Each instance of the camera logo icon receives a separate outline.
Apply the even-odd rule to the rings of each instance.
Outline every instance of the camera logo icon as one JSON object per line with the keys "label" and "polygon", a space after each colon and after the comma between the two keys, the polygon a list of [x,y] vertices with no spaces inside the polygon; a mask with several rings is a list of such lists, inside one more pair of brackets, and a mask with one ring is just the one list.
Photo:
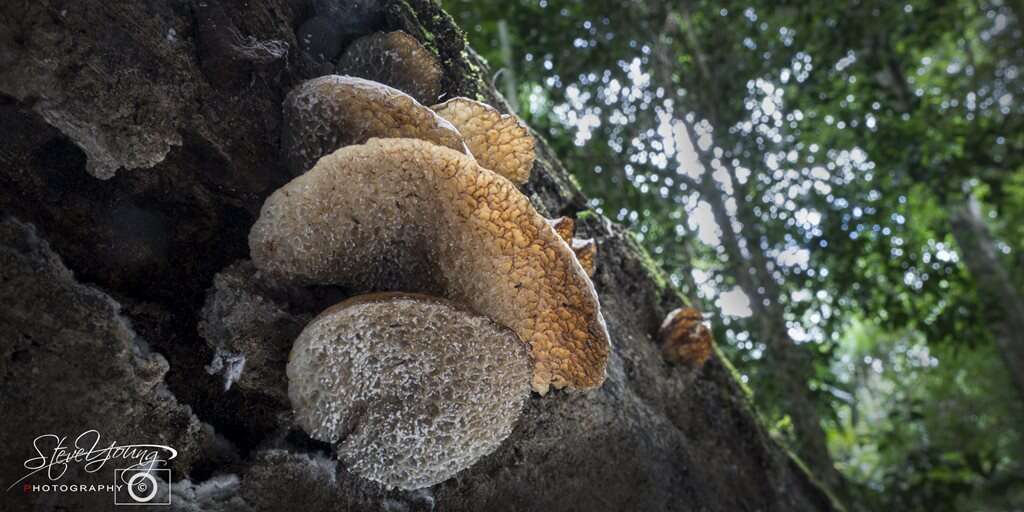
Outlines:
{"label": "camera logo icon", "polygon": [[170,505],[170,496],[169,487],[171,479],[170,469],[115,469],[114,505]]}

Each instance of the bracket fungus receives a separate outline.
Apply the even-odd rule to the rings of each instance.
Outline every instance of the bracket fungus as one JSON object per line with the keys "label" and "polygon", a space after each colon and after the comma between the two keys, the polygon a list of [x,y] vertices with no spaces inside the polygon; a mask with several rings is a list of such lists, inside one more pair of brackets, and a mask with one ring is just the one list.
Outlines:
{"label": "bracket fungus", "polygon": [[592,277],[596,270],[596,264],[597,246],[593,238],[585,239],[574,238],[571,243],[571,247],[578,260],[588,277]]}
{"label": "bracket fungus", "polygon": [[658,337],[661,343],[662,356],[669,362],[683,364],[696,369],[700,369],[713,354],[713,343],[710,330],[702,323],[703,317],[699,311],[691,307],[682,307],[674,310],[667,315],[659,330]]}
{"label": "bracket fungus", "polygon": [[592,277],[596,269],[596,262],[597,248],[596,243],[593,238],[584,239],[574,238],[575,230],[575,223],[573,219],[568,217],[560,217],[553,219],[547,219],[548,223],[565,242],[569,244],[588,277]]}
{"label": "bracket fungus", "polygon": [[448,301],[423,295],[394,293],[375,293],[354,297],[328,309],[306,326],[295,342],[287,368],[290,398],[299,424],[315,439],[336,444],[338,456],[356,474],[392,487],[414,489],[442,482],[496,449],[511,432],[529,392],[530,360],[523,345],[512,331]]}
{"label": "bracket fungus", "polygon": [[472,158],[450,149],[415,139],[373,139],[362,145],[345,147],[321,159],[312,170],[292,180],[268,198],[250,234],[249,243],[253,261],[263,272],[296,282],[333,284],[364,291],[397,290],[431,293],[458,302],[512,329],[530,347],[535,365],[531,383],[534,390],[544,395],[550,386],[592,390],[604,382],[610,342],[594,288],[569,248],[511,182],[476,164]]}
{"label": "bracket fungus", "polygon": [[529,180],[535,158],[535,141],[525,124],[514,115],[502,114],[493,107],[468,98],[458,97],[432,107],[432,109],[455,126],[463,136],[467,145],[482,166],[503,176],[517,185],[525,183]]}
{"label": "bracket fungus", "polygon": [[570,243],[573,238],[575,231],[575,222],[572,218],[563,216],[553,219],[547,219],[548,222],[560,237],[568,243]]}
{"label": "bracket fungus", "polygon": [[[573,240],[573,220],[546,221],[515,186],[528,181],[534,158],[534,140],[521,121],[465,97],[448,101],[432,111],[400,91],[376,82],[345,76],[326,76],[305,82],[289,94],[284,105],[283,152],[296,178],[268,197],[248,238],[252,261],[265,275],[295,284],[337,285],[354,292],[370,292],[335,305],[308,324],[293,344],[287,368],[289,398],[298,424],[314,438],[336,444],[337,454],[355,473],[388,486],[413,489],[439,483],[496,449],[510,433],[530,388],[543,395],[551,388],[593,389],[604,383],[610,342],[592,282],[594,241]],[[406,33],[375,34],[358,43],[372,59],[359,66],[381,65],[393,74],[403,58],[384,66],[371,57],[389,44],[408,44]]]}
{"label": "bracket fungus", "polygon": [[430,104],[437,100],[440,94],[443,72],[437,58],[414,37],[402,31],[374,33],[355,40],[344,52],[338,62],[337,69],[338,74],[356,76],[379,82],[403,91],[422,103]]}
{"label": "bracket fungus", "polygon": [[283,104],[283,118],[282,149],[290,171],[296,176],[310,169],[320,157],[346,145],[360,144],[374,137],[404,137],[421,139],[460,151],[467,151],[461,135],[453,125],[405,93],[383,84],[355,77],[328,75],[303,82],[288,94]]}

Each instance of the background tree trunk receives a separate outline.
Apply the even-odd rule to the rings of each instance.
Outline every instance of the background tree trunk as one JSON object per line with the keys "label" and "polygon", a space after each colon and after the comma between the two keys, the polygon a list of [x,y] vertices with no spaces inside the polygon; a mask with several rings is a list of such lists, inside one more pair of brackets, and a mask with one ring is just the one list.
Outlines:
{"label": "background tree trunk", "polygon": [[[807,350],[797,345],[789,334],[779,284],[773,275],[761,243],[765,238],[751,204],[747,200],[752,183],[740,183],[734,165],[723,163],[733,190],[730,194],[712,178],[711,162],[716,159],[712,148],[700,148],[693,125],[685,124],[690,139],[701,163],[706,170],[700,182],[684,176],[680,179],[692,190],[696,190],[709,205],[721,233],[721,241],[728,263],[726,271],[749,299],[757,327],[755,337],[767,346],[764,370],[773,389],[761,389],[773,395],[782,415],[788,415],[791,422],[794,439],[790,446],[823,485],[843,498],[848,494],[847,483],[836,468],[828,448],[827,438],[810,384],[814,374],[813,360]],[[723,119],[719,107],[720,102],[740,100],[721,98],[722,81],[732,81],[735,77],[715,75],[707,64],[707,58],[691,27],[689,10],[684,2],[678,6],[678,11],[670,7],[665,14],[661,38],[682,38],[690,53],[696,57],[702,87],[692,93],[693,99],[678,97],[679,104],[708,119],[714,129],[715,144],[721,148],[731,147],[729,129],[732,123]],[[666,48],[656,52],[656,72],[665,90],[676,90],[670,79],[676,66]],[[736,202],[735,220],[726,205],[730,198]],[[728,162],[732,157],[727,150],[721,162]],[[738,230],[734,227],[733,220],[739,221],[742,227]]]}
{"label": "background tree trunk", "polygon": [[992,331],[1002,357],[1020,396],[1024,400],[1024,300],[1014,285],[998,253],[995,241],[981,216],[980,205],[976,199],[969,198],[963,206],[954,210],[951,219],[951,228],[960,250],[960,254],[992,316]]}
{"label": "background tree trunk", "polygon": [[[301,0],[199,1],[13,0],[0,5],[0,295],[0,490],[0,510],[103,509],[111,504],[109,493],[41,494],[6,488],[26,474],[21,462],[35,455],[31,439],[46,432],[72,436],[96,428],[108,443],[169,443],[181,452],[174,463],[174,507],[186,510],[422,510],[831,510],[834,504],[766,434],[725,361],[717,356],[699,371],[663,363],[653,336],[664,315],[682,301],[622,229],[585,210],[585,201],[547,146],[541,143],[533,179],[523,189],[543,215],[576,215],[581,233],[599,241],[596,286],[613,341],[608,380],[599,391],[532,396],[512,436],[494,453],[447,482],[415,492],[391,491],[352,475],[332,458],[331,447],[312,441],[292,425],[273,394],[230,389],[205,369],[214,356],[203,336],[202,312],[211,286],[229,286],[227,267],[247,257],[246,237],[265,197],[289,179],[278,153],[281,100],[294,84],[326,72],[301,54],[294,33],[312,11]],[[507,110],[498,93],[482,78],[486,66],[467,48],[461,32],[439,6],[427,0],[383,0],[378,29],[407,31],[438,54],[445,69],[444,95],[475,97]],[[263,335],[289,340],[295,329],[345,293],[328,289],[259,290]],[[62,483],[109,482],[108,468],[88,475],[72,467]],[[27,482],[47,483],[39,474]]]}

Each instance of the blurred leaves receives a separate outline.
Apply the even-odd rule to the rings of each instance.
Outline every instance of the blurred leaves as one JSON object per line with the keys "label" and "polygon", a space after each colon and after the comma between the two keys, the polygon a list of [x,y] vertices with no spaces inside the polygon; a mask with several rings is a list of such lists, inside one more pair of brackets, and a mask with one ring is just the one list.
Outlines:
{"label": "blurred leaves", "polygon": [[445,0],[444,4],[495,70],[502,68],[496,21],[508,22],[518,82],[517,112],[544,135],[592,199],[592,207],[631,228],[676,284],[711,313],[715,334],[781,435],[790,435],[792,423],[781,409],[783,399],[756,321],[722,296],[735,289],[750,261],[730,262],[721,242],[722,230],[707,208],[708,191],[725,194],[734,227],[756,240],[767,257],[789,333],[814,364],[808,384],[827,430],[833,456],[870,510],[1017,510],[1024,501],[1024,412],[994,343],[994,308],[967,269],[951,231],[950,211],[970,196],[982,201],[985,223],[997,240],[1001,258],[1017,290],[1024,290],[1024,44],[1020,3],[997,0],[855,0],[842,2],[533,0],[493,2]]}

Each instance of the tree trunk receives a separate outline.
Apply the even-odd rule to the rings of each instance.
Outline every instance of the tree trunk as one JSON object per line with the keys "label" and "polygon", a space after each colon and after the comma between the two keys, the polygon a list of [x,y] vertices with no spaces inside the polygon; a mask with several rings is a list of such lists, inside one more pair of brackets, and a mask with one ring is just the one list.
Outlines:
{"label": "tree trunk", "polygon": [[[738,210],[744,229],[742,235],[734,229],[725,204],[725,193],[712,183],[705,184],[702,195],[710,204],[716,221],[723,233],[722,242],[729,260],[729,271],[749,299],[758,329],[756,336],[767,348],[763,371],[770,375],[771,390],[765,390],[775,396],[780,411],[789,416],[793,429],[793,449],[823,485],[849,501],[845,480],[835,467],[827,445],[827,440],[809,383],[814,373],[813,362],[807,353],[793,341],[788,332],[778,286],[772,277],[758,239],[753,233],[756,228],[745,201],[739,198],[744,192],[732,173]],[[740,245],[742,239],[751,256],[745,256]]]}
{"label": "tree trunk", "polygon": [[[785,321],[778,285],[771,276],[756,231],[756,221],[743,198],[744,188],[737,180],[733,169],[729,167],[737,208],[744,229],[742,233],[737,232],[725,205],[728,197],[707,172],[700,183],[685,176],[681,179],[700,194],[709,204],[716,222],[722,233],[722,242],[728,261],[726,271],[749,299],[758,330],[756,336],[767,348],[763,371],[771,375],[772,390],[781,411],[791,418],[795,440],[791,447],[813,473],[818,481],[846,501],[850,498],[845,480],[835,466],[827,445],[827,440],[809,383],[814,371],[812,359],[790,338]],[[702,161],[707,162],[713,158],[707,152],[695,147]],[[691,129],[687,127],[691,140],[696,140]],[[750,255],[744,254],[742,242]]]}
{"label": "tree trunk", "polygon": [[[344,296],[344,291],[316,287],[287,289],[258,280],[247,263],[247,235],[265,198],[290,178],[278,154],[282,97],[298,82],[327,72],[302,54],[294,32],[312,13],[305,0],[194,1],[10,0],[0,6],[0,382],[0,510],[103,510],[112,505],[109,492],[46,492],[31,485],[109,483],[118,462],[91,470],[73,462],[56,483],[42,472],[27,477],[23,462],[38,456],[32,441],[45,433],[71,437],[95,428],[102,442],[168,444],[179,451],[172,463],[171,505],[180,510],[832,510],[832,502],[766,434],[725,361],[715,357],[700,370],[666,365],[653,337],[664,314],[681,303],[620,228],[594,214],[576,216],[580,233],[599,243],[595,283],[613,342],[607,381],[600,389],[585,393],[556,392],[530,398],[514,431],[498,450],[446,482],[413,492],[390,490],[356,476],[335,459],[331,446],[313,441],[293,424],[277,393],[288,344],[306,321]],[[499,95],[482,78],[485,69],[450,18],[430,0],[381,0],[378,30],[406,30],[438,54],[444,67],[443,94],[479,98],[507,111]],[[206,339],[220,322],[228,322],[207,299],[226,290],[256,339],[285,343],[284,356],[268,345],[264,360],[247,362],[243,373],[267,379],[268,389],[229,387],[207,370],[215,356]],[[543,215],[577,215],[587,204],[547,146],[541,143],[532,180],[522,189]]]}
{"label": "tree trunk", "polygon": [[[767,259],[761,247],[761,235],[756,217],[746,200],[746,187],[738,180],[733,166],[725,164],[734,190],[731,196],[736,202],[738,220],[744,225],[742,232],[736,232],[726,205],[729,195],[712,179],[709,162],[715,159],[710,149],[704,150],[699,147],[692,127],[685,125],[695,150],[708,170],[700,183],[684,177],[684,181],[710,204],[716,223],[722,232],[722,242],[728,261],[727,271],[750,300],[759,332],[755,334],[767,347],[764,371],[770,374],[780,410],[791,418],[795,440],[792,447],[821,483],[845,499],[849,498],[845,480],[836,468],[828,448],[826,436],[809,384],[814,372],[812,359],[790,337],[786,325],[779,287],[767,265]],[[690,25],[690,15],[686,3],[666,10],[659,41],[668,41],[679,37],[688,53],[695,56],[702,87],[691,95],[697,99],[689,107],[709,120],[716,131],[716,138],[727,137],[729,123],[724,121],[719,113],[720,97],[716,85],[721,77],[715,75],[707,64],[707,58]],[[655,47],[656,78],[666,90],[674,90],[678,87],[670,81],[675,65],[668,45]],[[723,140],[716,140],[719,147],[729,147]],[[680,105],[687,105],[685,98],[679,98]]]}
{"label": "tree trunk", "polygon": [[1014,285],[998,254],[995,242],[981,216],[980,205],[973,197],[954,211],[951,217],[951,229],[960,249],[960,255],[976,283],[980,296],[992,316],[991,327],[1000,353],[1020,396],[1024,400],[1024,299]]}

